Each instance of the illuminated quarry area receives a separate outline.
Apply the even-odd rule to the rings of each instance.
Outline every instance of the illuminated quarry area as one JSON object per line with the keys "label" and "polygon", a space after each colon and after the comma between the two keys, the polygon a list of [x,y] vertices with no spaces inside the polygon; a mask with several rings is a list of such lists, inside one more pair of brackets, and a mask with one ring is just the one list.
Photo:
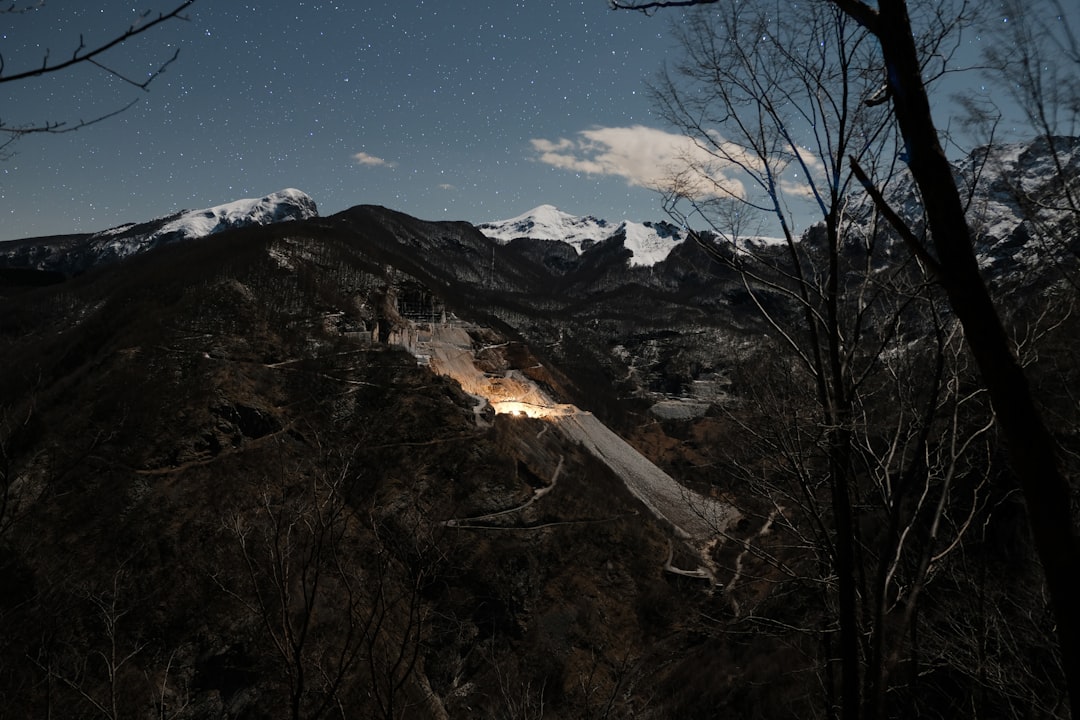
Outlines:
{"label": "illuminated quarry area", "polygon": [[[464,324],[453,322],[411,325],[395,341],[407,347],[418,360],[439,374],[453,378],[484,407],[490,405],[496,414],[546,419],[608,466],[621,479],[627,488],[653,515],[667,524],[675,536],[700,550],[702,566],[698,569],[679,573],[714,578],[707,547],[741,516],[732,506],[698,494],[680,484],[607,427],[591,413],[570,404],[556,403],[532,380],[505,360],[506,344],[478,345]],[[493,356],[501,358],[504,362],[492,362]],[[478,423],[482,423],[482,413],[478,412]],[[477,359],[486,355],[486,363]]]}
{"label": "illuminated quarry area", "polygon": [[557,404],[531,380],[523,375],[520,370],[510,368],[497,372],[486,372],[478,366],[477,355],[486,351],[500,353],[502,345],[476,347],[467,327],[459,322],[412,325],[398,340],[421,362],[426,364],[436,373],[452,378],[459,383],[464,391],[488,402],[497,414],[519,415],[537,418],[569,414],[574,411],[573,406]]}

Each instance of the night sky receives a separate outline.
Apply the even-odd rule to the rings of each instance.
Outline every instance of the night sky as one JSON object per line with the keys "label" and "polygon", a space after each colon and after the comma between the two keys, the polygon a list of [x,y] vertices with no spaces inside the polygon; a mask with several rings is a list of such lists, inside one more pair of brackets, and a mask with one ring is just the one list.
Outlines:
{"label": "night sky", "polygon": [[[651,111],[645,85],[676,52],[667,30],[673,17],[609,11],[606,0],[371,0],[364,2],[198,0],[186,13],[189,19],[159,26],[103,57],[104,64],[132,78],[144,77],[180,48],[180,58],[144,92],[102,69],[90,67],[0,86],[0,119],[7,125],[88,119],[140,100],[120,116],[70,134],[26,136],[11,147],[15,156],[0,161],[0,239],[95,230],[294,187],[311,194],[324,216],[361,203],[381,204],[425,219],[461,219],[473,222],[510,218],[545,202],[573,214],[591,214],[611,220],[662,219],[658,194],[644,187],[683,147]],[[141,11],[170,11],[180,0],[49,0],[32,12],[0,15],[0,49],[9,74],[40,64],[48,47],[53,59],[71,56],[82,33],[88,47],[124,31]]]}
{"label": "night sky", "polygon": [[[588,146],[594,159],[630,137],[606,137],[626,128],[659,128],[644,93],[645,81],[658,70],[670,45],[667,19],[608,11],[606,0],[467,0],[460,2],[401,0],[242,3],[231,0],[200,0],[187,11],[190,22],[167,22],[105,57],[107,65],[130,76],[145,75],[181,47],[179,59],[144,92],[95,67],[0,86],[0,118],[7,124],[87,119],[140,98],[139,104],[120,116],[70,134],[25,137],[14,146],[15,157],[0,162],[0,239],[98,229],[296,186],[313,197],[324,215],[363,203],[381,204],[427,219],[463,219],[478,222],[515,216],[543,202],[571,213],[643,220],[660,215],[656,193],[633,185],[642,167],[639,157],[607,157],[603,173],[582,173],[541,162],[542,150],[554,144]],[[157,13],[179,4],[168,0],[116,1],[49,0],[39,11],[0,16],[0,46],[9,74],[41,62],[47,47],[54,59],[72,54],[82,32],[88,46],[124,30],[133,20],[132,7]],[[653,131],[652,141],[669,139]]]}

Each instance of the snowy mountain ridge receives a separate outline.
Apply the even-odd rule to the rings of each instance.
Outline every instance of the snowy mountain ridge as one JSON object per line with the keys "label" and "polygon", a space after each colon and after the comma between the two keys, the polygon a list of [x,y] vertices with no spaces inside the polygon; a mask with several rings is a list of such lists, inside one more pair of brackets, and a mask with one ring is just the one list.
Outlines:
{"label": "snowy mountain ridge", "polygon": [[624,247],[632,253],[630,265],[650,267],[666,259],[671,250],[686,239],[687,233],[666,222],[649,222],[639,223],[624,221],[617,224],[590,216],[576,216],[566,213],[551,205],[544,204],[516,217],[507,220],[486,222],[476,226],[485,236],[504,244],[519,238],[564,242],[574,248],[579,255],[595,245],[618,236]]}
{"label": "snowy mountain ridge", "polygon": [[[1047,263],[1060,262],[1063,257],[1080,254],[1080,243],[1048,243],[1033,238],[1050,236],[1061,239],[1075,237],[1077,185],[1074,181],[1063,185],[1062,178],[1080,178],[1080,137],[1040,137],[1027,141],[976,148],[954,166],[957,179],[964,194],[970,198],[968,217],[974,237],[979,264],[992,277],[1020,277]],[[616,238],[631,252],[630,266],[651,267],[667,259],[671,250],[687,238],[686,231],[668,223],[611,222],[591,216],[573,216],[545,203],[517,217],[476,225],[480,232],[503,245],[519,238],[567,243],[580,255],[596,244]],[[890,203],[917,229],[925,220],[921,200],[911,178],[902,177],[890,194]],[[766,250],[784,241],[776,238],[752,237],[738,240],[738,250]]]}
{"label": "snowy mountain ridge", "polygon": [[1076,178],[1080,177],[1080,137],[1041,137],[1032,141],[976,149],[959,169],[961,178],[975,183],[978,191],[973,194],[968,216],[975,238],[980,267],[993,273],[1023,274],[1047,263],[1057,263],[1068,257],[1076,258],[1076,200],[1078,188]]}
{"label": "snowy mountain ridge", "polygon": [[58,239],[33,238],[0,244],[0,265],[71,274],[76,274],[98,265],[117,261],[162,245],[204,237],[235,228],[266,225],[285,221],[302,220],[319,216],[315,201],[305,193],[292,187],[257,198],[242,199],[203,209],[183,211],[144,222],[126,224],[91,234],[66,236]]}
{"label": "snowy mountain ridge", "polygon": [[[978,147],[954,164],[954,176],[967,203],[967,217],[979,266],[990,279],[1020,279],[1042,268],[1080,257],[1080,238],[1077,234],[1077,179],[1080,175],[1080,137],[1037,137],[1028,141]],[[890,203],[918,234],[925,232],[925,214],[922,199],[911,177],[904,175],[890,193]],[[872,204],[866,201],[867,213]]]}
{"label": "snowy mountain ridge", "polygon": [[[1075,179],[1080,176],[1080,138],[1056,137],[976,149],[954,167],[963,195],[969,199],[968,217],[980,265],[990,278],[1021,278],[1044,265],[1080,257],[1079,215],[1075,209],[1080,188]],[[69,276],[149,250],[161,245],[213,235],[229,229],[319,217],[315,202],[300,190],[289,188],[258,198],[241,199],[198,210],[188,210],[143,222],[129,223],[98,232],[0,242],[0,269],[55,272]],[[486,239],[507,246],[521,239],[547,270],[559,274],[575,267],[605,267],[618,274],[624,270],[653,269],[669,261],[672,251],[685,243],[688,231],[670,222],[615,222],[591,216],[575,216],[544,203],[516,217],[475,225]],[[921,199],[909,177],[901,176],[889,193],[890,204],[919,232],[923,231],[924,215]],[[734,252],[773,252],[780,240],[760,235],[736,240]],[[856,195],[855,221],[870,220],[873,209],[867,198]],[[707,231],[702,235],[721,245],[728,241]]]}
{"label": "snowy mountain ridge", "polygon": [[287,188],[260,198],[242,199],[205,209],[185,211],[174,217],[148,238],[151,243],[163,238],[190,239],[206,236],[230,229],[252,225],[264,225],[283,221],[307,219],[318,215],[316,204],[312,198],[305,193],[294,188]]}

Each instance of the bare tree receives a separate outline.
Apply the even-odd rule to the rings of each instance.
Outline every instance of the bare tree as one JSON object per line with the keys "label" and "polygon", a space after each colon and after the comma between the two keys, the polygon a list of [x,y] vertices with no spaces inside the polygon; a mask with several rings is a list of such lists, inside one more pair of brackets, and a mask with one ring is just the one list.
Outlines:
{"label": "bare tree", "polygon": [[[82,35],[69,58],[53,59],[48,49],[38,63],[13,72],[7,70],[7,59],[0,53],[0,84],[30,81],[41,76],[64,72],[81,65],[90,65],[144,92],[179,56],[179,47],[153,71],[140,80],[127,72],[116,69],[105,63],[107,53],[127,41],[171,20],[186,19],[184,12],[196,0],[186,0],[169,11],[162,11],[154,17],[149,10],[144,12],[125,30],[94,46],[87,46]],[[0,158],[14,142],[25,135],[47,133],[54,134],[71,132],[104,121],[129,109],[139,100],[135,99],[123,106],[88,119],[71,120],[46,120],[37,122],[12,124],[0,118],[0,136],[7,138],[0,141]],[[40,10],[46,3],[40,0],[32,5],[21,5],[13,0],[6,8],[0,8],[0,13],[23,13]]]}
{"label": "bare tree", "polygon": [[[743,458],[728,459],[728,474],[746,526],[724,534],[731,546],[721,557],[725,596],[730,600],[734,630],[749,624],[769,634],[796,632],[819,637],[826,716],[834,704],[829,677],[855,676],[863,699],[862,717],[883,717],[884,697],[900,685],[927,681],[895,676],[897,667],[916,665],[923,652],[908,639],[916,631],[923,592],[937,583],[953,583],[957,567],[953,558],[987,518],[992,417],[987,411],[984,391],[972,387],[956,322],[946,322],[921,333],[907,332],[875,357],[879,368],[853,388],[851,431],[851,501],[855,539],[853,581],[857,589],[858,653],[854,665],[830,660],[839,616],[835,551],[830,465],[811,395],[801,389],[811,385],[811,378],[770,347],[734,380],[743,389],[740,404],[726,412],[740,430]],[[816,593],[828,613],[804,618],[786,611],[769,596],[784,594],[788,585]],[[892,696],[905,703],[916,690],[910,686],[906,695]]]}
{"label": "bare tree", "polygon": [[[738,271],[747,294],[791,358],[788,382],[812,388],[813,409],[796,403],[767,414],[773,427],[755,431],[775,468],[764,475],[749,469],[745,480],[766,498],[761,527],[776,525],[815,560],[809,566],[766,552],[748,540],[743,545],[790,579],[819,583],[831,613],[821,633],[823,657],[831,658],[835,625],[837,661],[827,660],[824,675],[839,678],[837,696],[845,718],[880,713],[888,672],[904,646],[904,633],[931,570],[970,526],[961,522],[940,534],[952,478],[987,428],[950,427],[943,419],[963,415],[954,382],[954,338],[937,312],[919,262],[900,263],[890,269],[883,216],[851,192],[860,183],[848,157],[875,169],[880,159],[894,155],[887,111],[876,99],[881,85],[869,34],[834,6],[813,3],[778,15],[754,4],[732,4],[697,14],[675,29],[687,58],[652,88],[665,118],[696,141],[698,151],[668,189],[665,209],[688,226],[691,216],[705,220],[722,245],[699,239],[719,261]],[[737,236],[729,222],[735,207],[773,219],[781,234],[779,246]],[[915,327],[937,339],[918,355],[930,371],[898,363]],[[802,202],[816,208],[818,224],[800,238],[792,208]],[[885,408],[873,395],[913,386],[907,403]],[[870,536],[861,526],[872,511],[887,530]],[[827,713],[834,713],[831,683],[825,682]],[[733,576],[746,580],[739,555]],[[887,162],[880,173],[894,173]]]}
{"label": "bare tree", "polygon": [[[927,233],[917,232],[889,207],[881,190],[881,175],[864,171],[860,157],[852,153],[849,162],[882,214],[907,243],[913,254],[930,268],[963,327],[965,339],[989,393],[997,419],[1009,449],[1010,464],[1022,486],[1033,537],[1044,570],[1057,623],[1056,627],[1072,708],[1080,707],[1080,621],[1074,611],[1080,604],[1080,588],[1074,580],[1080,570],[1080,547],[1073,524],[1071,492],[1058,460],[1058,448],[1039,411],[1027,379],[979,269],[963,200],[932,115],[925,71],[931,59],[926,55],[927,45],[918,41],[906,0],[880,0],[875,7],[858,0],[832,0],[815,4],[834,8],[842,18],[856,22],[874,42],[874,52],[885,77],[881,96],[866,99],[873,104],[888,102],[902,146],[899,154],[922,200]],[[715,5],[722,0],[705,0],[625,2],[612,0],[611,7],[649,12],[668,7]],[[962,3],[954,10],[942,2],[929,8],[930,21],[947,25],[964,22],[967,7]],[[776,14],[788,15],[791,9],[782,7]],[[775,89],[763,88],[775,96]]]}
{"label": "bare tree", "polygon": [[[367,623],[360,622],[358,579],[345,567],[345,540],[354,522],[342,498],[348,478],[347,469],[332,476],[317,475],[309,480],[310,486],[301,492],[283,480],[263,490],[256,513],[239,509],[225,520],[226,529],[235,538],[243,566],[243,581],[236,587],[229,579],[215,576],[214,580],[257,618],[282,664],[288,688],[290,718],[322,718],[337,707],[341,686],[359,661]],[[343,628],[326,626],[325,615],[331,612],[331,594],[339,593],[345,624]]]}
{"label": "bare tree", "polygon": [[[1002,89],[1014,99],[1017,107],[1037,133],[1046,137],[1073,136],[1080,132],[1080,28],[1071,23],[1069,14],[1061,0],[1039,0],[1023,3],[1016,0],[1007,0],[1000,11],[1009,21],[995,24],[995,34],[1003,43],[990,43],[985,51],[991,79],[1000,81]],[[1065,188],[1065,201],[1070,208],[1077,208],[1076,189]]]}
{"label": "bare tree", "polygon": [[983,280],[978,265],[962,199],[933,120],[907,4],[899,0],[882,0],[876,11],[860,2],[837,2],[844,12],[866,26],[878,39],[886,68],[894,114],[907,151],[907,165],[922,198],[939,272],[939,279],[965,332],[965,338],[992,399],[996,417],[1008,443],[1011,465],[1022,485],[1032,532],[1046,576],[1057,623],[1057,632],[1074,715],[1080,707],[1080,620],[1074,612],[1080,605],[1080,588],[1074,580],[1080,571],[1080,547],[1074,528],[1070,490],[1059,464],[1057,446],[1038,409],[1026,377]]}
{"label": "bare tree", "polygon": [[[429,624],[423,594],[439,554],[423,512],[403,512],[393,521],[374,510],[359,516],[348,501],[358,475],[346,459],[313,472],[303,467],[282,470],[281,478],[264,489],[257,508],[240,508],[225,519],[225,530],[236,542],[243,569],[241,581],[218,574],[213,580],[251,613],[280,660],[288,688],[290,718],[323,718],[331,714],[350,715],[365,696],[376,716],[392,720],[408,716],[417,701],[414,685]],[[401,519],[408,518],[408,527],[393,527]]]}
{"label": "bare tree", "polygon": [[174,649],[163,660],[160,643],[140,630],[138,622],[132,617],[140,604],[133,583],[133,577],[126,561],[119,564],[105,587],[81,585],[63,592],[69,603],[87,609],[86,613],[72,613],[69,619],[57,618],[58,626],[51,631],[45,631],[36,651],[26,656],[30,664],[44,675],[43,699],[50,717],[55,707],[70,715],[85,706],[91,716],[114,720],[138,715],[153,706],[155,715],[162,720],[179,716],[191,701],[188,688],[173,665],[178,651]]}

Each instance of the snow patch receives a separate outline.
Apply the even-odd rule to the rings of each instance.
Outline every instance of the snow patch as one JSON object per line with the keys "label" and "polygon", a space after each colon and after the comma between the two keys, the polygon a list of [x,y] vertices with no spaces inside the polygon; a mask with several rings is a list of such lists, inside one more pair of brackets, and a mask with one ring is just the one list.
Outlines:
{"label": "snow patch", "polygon": [[673,248],[685,241],[686,233],[680,233],[674,237],[670,235],[662,236],[652,225],[629,222],[623,222],[625,233],[623,244],[632,253],[631,266],[652,266],[667,259]]}
{"label": "snow patch", "polygon": [[104,237],[118,235],[123,233],[135,227],[136,223],[125,223],[125,224],[103,231],[96,233],[96,237]]}

